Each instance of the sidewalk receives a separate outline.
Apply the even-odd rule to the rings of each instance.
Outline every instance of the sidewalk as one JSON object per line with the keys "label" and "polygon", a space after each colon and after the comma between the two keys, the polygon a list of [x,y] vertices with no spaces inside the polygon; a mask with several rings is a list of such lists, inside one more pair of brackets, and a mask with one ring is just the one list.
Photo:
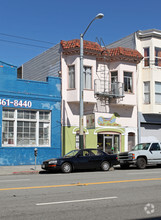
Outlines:
{"label": "sidewalk", "polygon": [[42,165],[36,165],[36,171],[35,169],[35,165],[23,165],[21,166],[0,166],[0,176],[3,175],[11,175],[26,174],[39,174],[40,171],[42,171],[41,166]]}
{"label": "sidewalk", "polygon": [[[36,171],[35,169],[35,165],[24,165],[20,166],[0,166],[0,176],[7,175],[20,175],[35,174],[40,174],[38,173],[45,170],[41,169],[41,165],[36,165]],[[114,170],[113,166],[111,169],[110,167],[110,171],[113,171]],[[116,167],[120,166],[118,165],[114,166]]]}

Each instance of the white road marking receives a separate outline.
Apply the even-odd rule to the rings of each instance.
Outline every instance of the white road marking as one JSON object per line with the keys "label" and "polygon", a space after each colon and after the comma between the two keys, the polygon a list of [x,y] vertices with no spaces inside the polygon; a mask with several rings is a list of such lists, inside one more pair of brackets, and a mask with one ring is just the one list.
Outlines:
{"label": "white road marking", "polygon": [[159,172],[143,172],[139,171],[141,172],[128,173],[127,172],[128,175],[141,174],[152,174],[161,173]]}
{"label": "white road marking", "polygon": [[30,179],[14,179],[12,180],[0,180],[0,182],[12,182],[25,181],[30,181]]}
{"label": "white road marking", "polygon": [[38,203],[36,204],[37,206],[50,205],[62,204],[69,203],[84,202],[94,201],[103,200],[115,199],[119,197],[113,196],[113,197],[109,197],[97,198],[88,199],[78,200],[64,201],[55,202],[43,203]]}

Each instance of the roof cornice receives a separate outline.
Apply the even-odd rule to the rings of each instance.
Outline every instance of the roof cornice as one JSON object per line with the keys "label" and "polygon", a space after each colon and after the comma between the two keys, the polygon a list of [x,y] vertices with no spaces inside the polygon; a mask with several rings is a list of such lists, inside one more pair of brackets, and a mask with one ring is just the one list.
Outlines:
{"label": "roof cornice", "polygon": [[142,38],[149,38],[150,37],[161,38],[161,31],[156,29],[150,29],[148,30],[142,31],[140,30],[136,32],[137,36],[137,37],[141,39]]}
{"label": "roof cornice", "polygon": [[[126,61],[132,63],[139,63],[143,57],[142,56],[137,50],[135,50],[128,48],[116,47],[118,48],[111,48],[101,47],[98,43],[84,40],[83,43],[84,50],[84,54],[87,55],[95,56],[97,60],[109,62],[118,61]],[[62,49],[62,53],[65,55],[70,55],[79,54],[80,52],[80,40],[76,39],[74,40],[66,41],[62,40],[61,43]]]}

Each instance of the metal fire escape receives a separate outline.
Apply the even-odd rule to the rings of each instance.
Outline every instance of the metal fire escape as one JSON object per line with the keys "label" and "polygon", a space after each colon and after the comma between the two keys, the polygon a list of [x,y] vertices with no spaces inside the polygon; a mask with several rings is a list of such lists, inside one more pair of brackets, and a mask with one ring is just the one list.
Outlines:
{"label": "metal fire escape", "polygon": [[124,92],[123,83],[119,82],[116,82],[112,83],[106,80],[104,80],[96,79],[94,82],[94,91],[95,97],[96,95],[99,99],[99,97],[110,98],[123,98],[124,96]]}
{"label": "metal fire escape", "polygon": [[[97,73],[98,79],[95,79],[94,82],[94,93],[95,97],[101,101],[102,100],[106,101],[105,102],[105,104],[108,99],[108,103],[110,99],[120,99],[124,97],[124,84],[121,82],[116,81],[118,80],[113,80],[114,82],[111,81],[109,73],[109,69],[110,68],[106,69],[106,63],[105,60],[103,65],[102,63],[102,66],[98,72],[97,70]],[[105,45],[102,39],[102,37],[99,41],[97,37],[96,39],[100,45],[101,47],[101,41],[104,45],[105,48]]]}

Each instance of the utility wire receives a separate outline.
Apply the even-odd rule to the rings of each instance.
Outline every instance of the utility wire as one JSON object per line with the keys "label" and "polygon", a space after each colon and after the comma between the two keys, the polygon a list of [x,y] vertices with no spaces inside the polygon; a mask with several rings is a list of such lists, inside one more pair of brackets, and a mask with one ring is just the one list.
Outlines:
{"label": "utility wire", "polygon": [[29,46],[41,48],[48,49],[50,48],[36,45],[23,43],[12,41],[0,39],[0,41],[6,42],[13,43],[21,45]]}
{"label": "utility wire", "polygon": [[51,42],[38,40],[30,38],[19,36],[13,35],[2,33],[0,33],[0,35],[11,37],[22,39],[33,41],[38,42],[50,44],[54,45],[52,44],[55,44]]}

